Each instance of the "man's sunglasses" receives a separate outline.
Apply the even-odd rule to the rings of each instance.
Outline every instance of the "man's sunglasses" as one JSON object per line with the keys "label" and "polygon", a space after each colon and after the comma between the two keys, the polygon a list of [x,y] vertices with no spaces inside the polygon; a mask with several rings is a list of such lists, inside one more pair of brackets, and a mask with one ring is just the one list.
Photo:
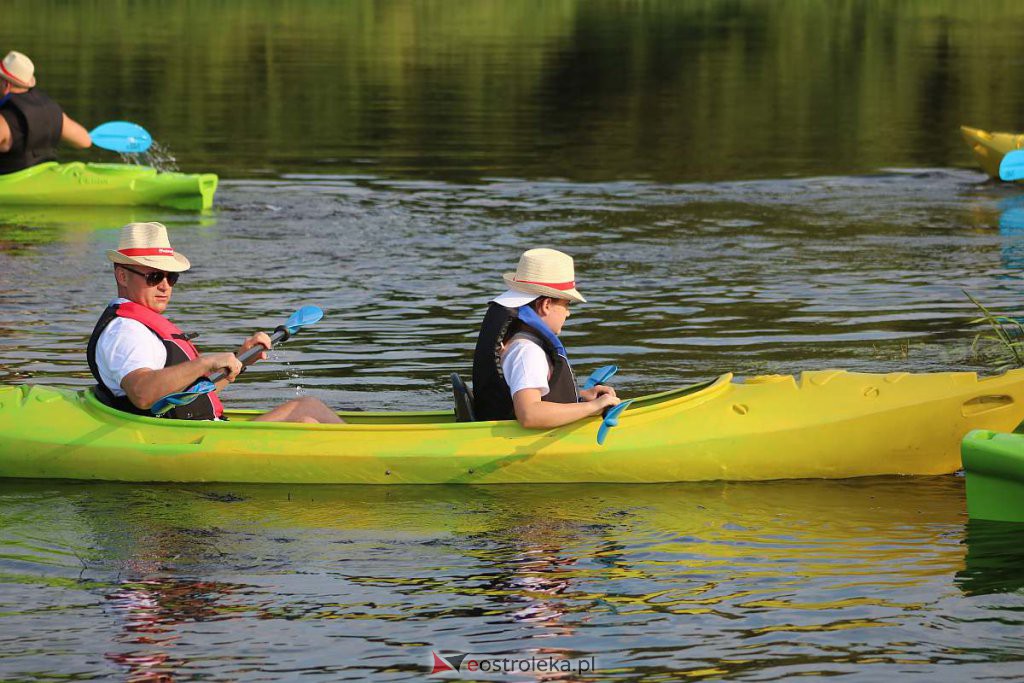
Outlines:
{"label": "man's sunglasses", "polygon": [[174,272],[152,271],[147,273],[129,267],[123,264],[117,264],[122,268],[145,278],[146,284],[151,287],[157,286],[166,278],[169,285],[173,287],[179,279],[180,273]]}

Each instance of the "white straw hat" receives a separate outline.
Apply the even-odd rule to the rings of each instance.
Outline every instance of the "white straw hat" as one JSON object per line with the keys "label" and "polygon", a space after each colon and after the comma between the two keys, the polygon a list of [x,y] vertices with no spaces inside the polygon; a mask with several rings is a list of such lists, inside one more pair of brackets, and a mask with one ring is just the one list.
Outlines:
{"label": "white straw hat", "polygon": [[27,56],[19,52],[11,51],[4,58],[0,66],[0,77],[10,82],[16,86],[24,88],[31,88],[35,86],[36,82],[34,75],[34,64]]}
{"label": "white straw hat", "polygon": [[553,249],[539,248],[526,251],[521,256],[515,273],[506,273],[503,277],[509,290],[493,300],[508,307],[517,307],[542,296],[585,303],[585,299],[576,288],[573,258],[564,253]]}
{"label": "white straw hat", "polygon": [[131,223],[122,227],[118,249],[106,251],[108,257],[113,263],[142,265],[170,272],[181,272],[190,269],[190,262],[185,256],[174,251],[170,246],[165,225],[157,222],[147,222],[145,223]]}

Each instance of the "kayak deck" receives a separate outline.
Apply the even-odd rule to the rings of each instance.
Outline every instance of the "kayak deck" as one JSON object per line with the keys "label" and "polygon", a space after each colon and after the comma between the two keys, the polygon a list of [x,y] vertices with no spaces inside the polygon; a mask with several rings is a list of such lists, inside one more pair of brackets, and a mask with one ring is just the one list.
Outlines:
{"label": "kayak deck", "polygon": [[948,474],[960,468],[960,439],[973,428],[1012,430],[1024,417],[1024,369],[979,380],[975,373],[877,374],[826,370],[804,372],[800,376],[772,375],[736,381],[728,373],[711,382],[639,398],[622,416],[602,447],[596,444],[599,417],[548,430],[525,430],[514,421],[456,422],[452,411],[340,413],[346,425],[317,425],[251,422],[257,411],[229,411],[227,422],[181,421],[129,415],[100,404],[90,391],[25,385],[0,387],[0,477],[187,482],[421,484],[568,483],[604,482],[627,483],[805,478],[839,478],[893,474],[920,475]]}
{"label": "kayak deck", "polygon": [[988,175],[996,180],[1000,179],[999,172],[999,166],[1004,156],[1010,151],[1024,148],[1024,134],[992,132],[966,126],[961,126],[960,130],[962,135],[974,154],[977,162]]}
{"label": "kayak deck", "polygon": [[172,172],[161,172],[151,167],[126,164],[68,163],[46,162],[17,172],[0,176],[0,204],[8,205],[85,206],[157,206],[186,210],[204,210],[211,208],[219,177],[213,174],[188,174]]}
{"label": "kayak deck", "polygon": [[968,515],[973,519],[1000,521],[1024,522],[1024,434],[1004,433],[988,430],[975,430],[966,435],[962,444],[962,452],[966,481]]}

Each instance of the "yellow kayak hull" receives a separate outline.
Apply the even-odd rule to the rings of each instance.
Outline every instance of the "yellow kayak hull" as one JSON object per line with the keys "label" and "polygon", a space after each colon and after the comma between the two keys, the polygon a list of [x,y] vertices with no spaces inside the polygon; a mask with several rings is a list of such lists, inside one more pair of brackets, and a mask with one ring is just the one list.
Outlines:
{"label": "yellow kayak hull", "polygon": [[960,126],[961,133],[968,145],[974,153],[976,160],[984,171],[992,178],[999,179],[999,166],[1004,156],[1010,151],[1024,148],[1024,134],[995,132],[990,132],[966,126]]}
{"label": "yellow kayak hull", "polygon": [[256,411],[229,411],[227,422],[179,421],[129,415],[101,405],[90,392],[29,385],[0,387],[0,477],[133,481],[376,484],[633,483],[947,474],[960,469],[960,439],[971,429],[1013,430],[1024,418],[1024,369],[984,379],[967,372],[870,374],[828,370],[805,372],[798,376],[761,376],[735,382],[730,373],[706,384],[639,398],[622,416],[602,447],[595,443],[600,420],[596,418],[551,430],[525,430],[514,421],[456,423],[451,411],[407,413],[343,413],[345,425],[309,425],[251,422]]}

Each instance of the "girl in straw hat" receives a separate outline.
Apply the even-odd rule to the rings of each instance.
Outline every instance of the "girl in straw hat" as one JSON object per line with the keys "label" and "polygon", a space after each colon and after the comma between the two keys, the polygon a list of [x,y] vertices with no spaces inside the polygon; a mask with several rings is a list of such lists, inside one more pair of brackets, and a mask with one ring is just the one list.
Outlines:
{"label": "girl in straw hat", "polygon": [[35,86],[34,66],[28,56],[11,50],[0,63],[0,174],[12,173],[48,161],[56,160],[55,147],[62,140],[74,147],[83,149],[92,146],[91,137],[84,127],[66,115],[58,104]]}
{"label": "girl in straw hat", "polygon": [[[108,251],[108,257],[113,263],[118,296],[107,306],[96,325],[87,346],[87,361],[97,382],[96,395],[102,402],[127,412],[148,415],[150,407],[164,396],[185,390],[201,378],[223,369],[228,375],[217,384],[218,391],[236,378],[243,368],[235,353],[200,354],[190,340],[193,335],[186,335],[164,316],[180,274],[190,268],[189,260],[170,246],[165,226],[152,222],[129,224],[122,229],[118,249]],[[329,407],[311,396],[290,401],[253,419],[257,421],[340,423],[340,419]],[[220,419],[224,411],[216,391],[202,396],[187,405],[174,408],[167,416],[179,419]],[[270,350],[271,340],[265,332],[258,332],[243,343],[237,355],[258,344]]]}
{"label": "girl in straw hat", "polygon": [[576,290],[573,259],[562,252],[551,249],[531,249],[522,254],[515,273],[505,273],[504,279],[509,289],[491,302],[481,327],[474,356],[473,379],[475,416],[480,420],[516,419],[526,428],[552,428],[602,413],[604,409],[618,404],[619,400],[611,387],[600,385],[590,390],[579,390],[564,347],[558,337],[570,313],[569,307],[574,302],[585,302],[584,297]]}

